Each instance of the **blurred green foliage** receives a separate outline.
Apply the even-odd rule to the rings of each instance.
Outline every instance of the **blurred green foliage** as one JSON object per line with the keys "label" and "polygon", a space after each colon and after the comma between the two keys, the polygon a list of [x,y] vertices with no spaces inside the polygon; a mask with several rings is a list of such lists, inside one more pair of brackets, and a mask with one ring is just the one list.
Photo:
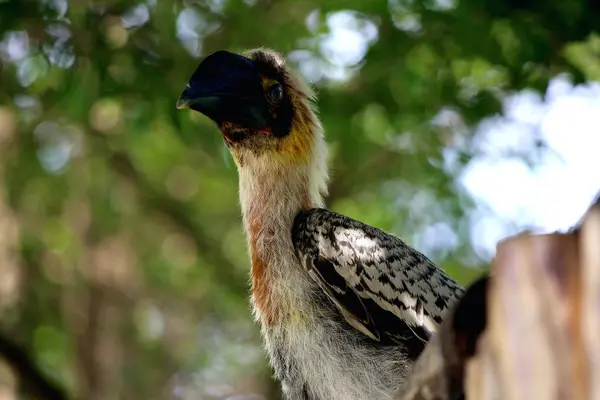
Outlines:
{"label": "blurred green foliage", "polygon": [[[176,112],[175,101],[202,56],[219,49],[240,50],[263,45],[283,52],[318,90],[320,113],[332,151],[331,163],[333,178],[328,207],[395,233],[421,248],[465,285],[486,265],[470,249],[469,227],[464,216],[473,203],[455,179],[473,154],[470,143],[475,123],[500,111],[502,97],[526,87],[544,91],[550,77],[568,71],[575,81],[600,78],[599,3],[591,1],[439,0],[337,1],[247,0],[168,1],[0,0],[0,237],[0,308],[4,328],[30,350],[41,367],[81,399],[207,399],[239,394],[277,397],[247,304],[247,258],[238,205],[236,171],[213,124],[199,114]],[[418,239],[431,226],[443,226],[457,237],[454,244],[445,250]],[[448,168],[443,155],[448,146],[459,150],[455,168]],[[435,122],[441,111],[452,114],[451,124]]]}

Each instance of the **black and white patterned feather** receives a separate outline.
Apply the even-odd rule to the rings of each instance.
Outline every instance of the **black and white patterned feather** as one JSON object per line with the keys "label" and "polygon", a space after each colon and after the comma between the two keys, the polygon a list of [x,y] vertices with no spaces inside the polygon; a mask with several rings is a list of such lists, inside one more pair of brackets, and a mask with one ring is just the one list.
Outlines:
{"label": "black and white patterned feather", "polygon": [[[337,307],[350,325],[381,344],[403,344],[419,353],[441,322],[446,312],[464,293],[464,289],[424,255],[410,247],[398,238],[381,230],[325,209],[316,208],[299,213],[295,220],[292,233],[296,253],[309,274]],[[410,359],[419,355],[410,353]]]}

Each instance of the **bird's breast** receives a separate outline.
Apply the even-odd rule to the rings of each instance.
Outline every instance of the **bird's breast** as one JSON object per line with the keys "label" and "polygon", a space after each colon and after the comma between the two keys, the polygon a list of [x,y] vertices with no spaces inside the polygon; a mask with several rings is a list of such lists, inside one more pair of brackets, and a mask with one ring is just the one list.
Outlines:
{"label": "bird's breast", "polygon": [[255,315],[265,328],[296,322],[305,318],[306,314],[310,313],[309,308],[311,303],[310,294],[314,285],[303,268],[295,254],[290,241],[284,239],[279,235],[271,235],[263,231],[261,235],[250,235],[249,243],[251,260],[252,303],[254,308]]}

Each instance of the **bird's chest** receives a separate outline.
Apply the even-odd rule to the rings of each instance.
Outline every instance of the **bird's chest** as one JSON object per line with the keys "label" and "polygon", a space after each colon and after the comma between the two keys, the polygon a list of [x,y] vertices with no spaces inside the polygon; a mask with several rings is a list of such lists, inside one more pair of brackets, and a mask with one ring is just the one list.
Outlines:
{"label": "bird's chest", "polygon": [[281,381],[286,400],[390,400],[400,387],[408,365],[400,348],[394,347],[383,348],[372,342],[367,342],[352,329],[346,326],[329,306],[323,304],[316,317],[291,319],[285,324],[264,329],[263,334],[267,351],[277,377]]}
{"label": "bird's chest", "polygon": [[389,400],[400,386],[407,366],[403,352],[397,347],[382,347],[377,343],[369,340],[349,326],[332,303],[310,278],[294,254],[286,254],[282,252],[286,247],[282,245],[279,253],[269,253],[270,258],[258,259],[253,258],[252,272],[253,280],[252,300],[256,318],[260,321],[265,345],[271,364],[288,400]]}
{"label": "bird's chest", "polygon": [[308,307],[313,289],[307,273],[303,268],[295,254],[290,240],[285,236],[263,229],[260,236],[250,236],[250,240],[252,295],[252,303],[256,319],[261,323],[263,330],[289,323],[290,319],[299,318],[310,313]]}

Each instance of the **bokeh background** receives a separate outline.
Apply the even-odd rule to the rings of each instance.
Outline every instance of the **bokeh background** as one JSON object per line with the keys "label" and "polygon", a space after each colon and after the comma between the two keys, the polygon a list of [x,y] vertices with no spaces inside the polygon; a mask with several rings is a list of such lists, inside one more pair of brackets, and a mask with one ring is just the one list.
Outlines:
{"label": "bokeh background", "polygon": [[[278,399],[278,387],[272,381],[248,307],[248,264],[238,205],[236,170],[213,124],[200,114],[175,110],[174,103],[201,58],[218,49],[237,51],[264,45],[282,52],[318,90],[320,114],[331,146],[332,184],[328,207],[395,233],[430,256],[465,285],[485,269],[499,239],[524,229],[546,230],[565,229],[577,221],[600,186],[600,84],[600,3],[594,0],[390,0],[386,1],[246,0],[173,1],[169,0],[0,0],[0,326],[5,333],[24,346],[44,372],[80,399]],[[15,375],[4,365],[0,372],[1,399],[14,399]]]}

